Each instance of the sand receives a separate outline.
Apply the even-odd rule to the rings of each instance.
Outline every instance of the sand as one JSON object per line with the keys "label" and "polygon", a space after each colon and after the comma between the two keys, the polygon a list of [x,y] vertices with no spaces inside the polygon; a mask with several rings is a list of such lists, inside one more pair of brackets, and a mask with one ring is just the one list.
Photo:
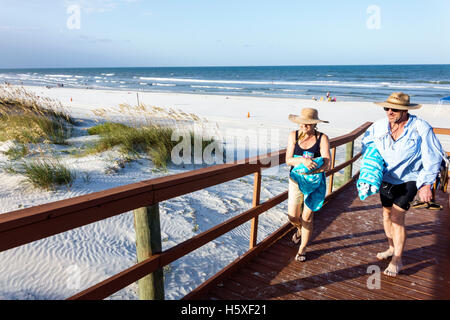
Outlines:
{"label": "sand", "polygon": [[[320,124],[318,129],[332,138],[349,132],[368,121],[374,121],[385,116],[383,109],[369,102],[323,102],[297,99],[145,92],[60,88],[26,87],[37,94],[59,100],[81,124],[75,131],[76,136],[70,139],[68,148],[75,148],[90,139],[83,130],[97,121],[105,121],[92,110],[106,109],[108,120],[125,122],[131,117],[120,112],[118,106],[122,104],[136,105],[138,97],[141,104],[181,110],[186,113],[193,113],[203,119],[199,127],[222,138],[233,137],[240,139],[251,136],[258,136],[258,143],[248,146],[238,144],[236,158],[242,157],[243,148],[251,154],[286,148],[287,134],[297,126],[288,120],[288,114],[298,114],[303,107],[317,107],[321,119],[328,120],[330,124]],[[133,265],[136,261],[135,239],[132,213],[128,212],[118,216],[0,253],[0,299],[64,299]],[[155,169],[150,160],[144,159],[126,164],[124,168],[119,167],[120,155],[115,150],[100,154],[77,158],[66,155],[61,160],[76,173],[77,178],[71,188],[61,187],[54,191],[44,191],[36,189],[25,183],[23,177],[9,173],[4,169],[11,161],[0,152],[0,214],[28,207],[98,191],[135,182],[202,167],[202,165],[170,166],[168,172]],[[208,229],[251,207],[253,176],[248,176],[233,181],[172,199],[160,204],[163,251]],[[171,264],[165,268],[165,289],[166,299],[180,299],[207,279],[248,250],[250,227],[247,223]],[[287,190],[288,167],[283,166],[263,172],[261,202]],[[284,202],[261,216],[258,232],[259,241],[282,225],[287,222],[287,203]],[[410,112],[428,121],[433,127],[450,127],[450,110],[448,106],[426,105],[421,109]],[[113,295],[108,299],[137,299],[135,283]],[[438,136],[446,150],[450,150],[450,136]],[[10,142],[0,143],[0,151],[9,150]],[[338,163],[343,156],[338,150]],[[135,120],[139,115],[131,115]]]}

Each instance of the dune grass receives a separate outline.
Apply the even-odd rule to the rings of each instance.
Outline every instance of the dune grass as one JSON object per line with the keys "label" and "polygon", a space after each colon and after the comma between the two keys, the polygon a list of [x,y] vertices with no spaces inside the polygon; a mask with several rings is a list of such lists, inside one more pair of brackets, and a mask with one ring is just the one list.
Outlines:
{"label": "dune grass", "polygon": [[64,185],[71,186],[76,177],[75,174],[57,160],[39,159],[41,160],[34,160],[27,162],[23,162],[19,169],[15,173],[20,173],[24,175],[28,181],[35,187],[50,190],[54,189],[57,185]]}
{"label": "dune grass", "polygon": [[59,144],[65,144],[65,140],[70,137],[71,131],[71,126],[75,122],[65,111],[60,103],[47,98],[42,98],[21,88],[6,86],[0,86],[0,141],[13,140],[22,143],[37,143],[41,142]]}
{"label": "dune grass", "polygon": [[118,123],[104,123],[88,129],[88,133],[91,135],[97,134],[101,138],[89,148],[91,152],[102,152],[110,149],[116,146],[120,146],[120,150],[124,153],[128,153],[136,155],[140,153],[148,153],[153,148],[165,146],[171,149],[171,137],[174,129],[154,126],[149,127],[145,126],[137,128]]}
{"label": "dune grass", "polygon": [[[171,151],[182,139],[175,141],[171,139],[174,132],[174,128],[155,125],[149,125],[137,127],[133,127],[118,123],[113,123],[107,122],[87,129],[89,134],[98,134],[101,138],[87,149],[87,153],[94,153],[106,151],[118,145],[122,153],[137,156],[140,154],[147,154],[157,168],[166,168],[171,158]],[[194,133],[190,132],[192,148],[192,156],[194,151],[193,145],[196,139],[202,139],[202,152],[210,143],[214,142],[214,139],[203,140],[202,138],[194,137]]]}
{"label": "dune grass", "polygon": [[[44,143],[37,147],[42,151],[47,144],[66,144],[66,139],[70,137],[72,126],[74,122],[59,102],[48,98],[43,98],[20,87],[15,87],[3,84],[0,88],[0,141],[12,140],[14,144],[5,153],[12,162],[29,156],[30,144]],[[71,185],[75,178],[75,174],[54,158],[48,159],[43,157],[41,160],[22,161],[17,164],[11,164],[6,168],[8,173],[24,175],[29,182],[37,188],[46,189],[52,189],[58,185]]]}
{"label": "dune grass", "polygon": [[19,144],[21,143],[14,145],[5,152],[4,151],[5,156],[6,154],[10,160],[17,160],[22,158],[26,156],[29,152],[28,146],[23,144]]}
{"label": "dune grass", "polygon": [[[35,187],[46,189],[52,189],[58,185],[64,185],[71,186],[75,178],[75,174],[52,156],[54,147],[50,144],[59,144],[66,145],[66,141],[70,136],[75,122],[62,107],[61,103],[44,97],[40,97],[19,87],[5,86],[0,85],[0,142],[11,140],[14,144],[5,153],[11,161],[22,160],[18,163],[9,163],[4,169],[11,174],[22,174]],[[86,145],[70,155],[81,156],[103,152],[117,147],[128,163],[144,155],[148,156],[157,169],[162,169],[166,170],[171,158],[173,148],[184,138],[179,136],[178,141],[171,140],[176,129],[191,124],[200,125],[204,124],[200,118],[193,114],[187,114],[181,111],[156,107],[120,105],[120,115],[128,115],[127,125],[108,121],[87,129],[88,135],[98,135],[99,139],[92,143]],[[195,146],[200,145],[203,153],[205,148],[215,141],[211,138],[205,141],[202,136],[186,129],[184,132],[189,132],[191,140],[191,159],[194,155]],[[94,110],[94,114],[103,118],[113,115],[106,110]],[[29,150],[38,150],[41,156],[38,160],[33,159],[29,160],[32,154]],[[61,153],[69,153],[65,148]]]}

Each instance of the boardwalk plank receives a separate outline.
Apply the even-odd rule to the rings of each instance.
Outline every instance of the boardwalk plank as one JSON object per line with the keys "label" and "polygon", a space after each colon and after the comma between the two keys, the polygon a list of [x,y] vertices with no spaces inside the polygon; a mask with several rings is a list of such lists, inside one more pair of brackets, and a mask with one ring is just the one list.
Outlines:
{"label": "boardwalk plank", "polygon": [[[244,265],[216,288],[210,290],[210,297],[216,299],[226,295],[230,298],[230,293],[250,299],[272,299],[276,300],[297,299],[359,300],[366,299],[374,300],[395,299],[405,300],[450,299],[450,223],[449,196],[440,192],[436,193],[438,203],[444,204],[444,211],[431,211],[424,209],[411,209],[406,217],[407,240],[403,258],[404,268],[398,277],[392,278],[381,274],[381,289],[368,289],[367,282],[371,274],[367,272],[369,266],[377,266],[382,271],[387,267],[389,260],[378,261],[375,254],[386,249],[387,243],[382,224],[381,206],[377,195],[362,201],[358,198],[354,186],[348,186],[346,190],[332,199],[322,210],[315,215],[313,235],[307,250],[307,262],[301,263],[293,260],[299,245],[294,245],[290,239],[294,231],[287,234]],[[221,287],[225,293],[217,293]]]}

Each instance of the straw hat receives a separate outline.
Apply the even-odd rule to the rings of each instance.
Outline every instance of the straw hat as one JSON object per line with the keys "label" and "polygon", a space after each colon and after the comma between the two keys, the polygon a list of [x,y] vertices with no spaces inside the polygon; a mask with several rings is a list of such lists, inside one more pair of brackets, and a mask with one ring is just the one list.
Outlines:
{"label": "straw hat", "polygon": [[375,104],[385,107],[401,110],[407,110],[418,109],[422,107],[422,105],[418,104],[411,104],[410,101],[410,96],[401,92],[393,92],[385,102],[375,102]]}
{"label": "straw hat", "polygon": [[328,123],[330,122],[324,120],[320,120],[318,117],[318,112],[316,109],[312,108],[303,108],[300,115],[294,115],[290,114],[289,116],[289,120],[299,124],[316,124],[321,122]]}

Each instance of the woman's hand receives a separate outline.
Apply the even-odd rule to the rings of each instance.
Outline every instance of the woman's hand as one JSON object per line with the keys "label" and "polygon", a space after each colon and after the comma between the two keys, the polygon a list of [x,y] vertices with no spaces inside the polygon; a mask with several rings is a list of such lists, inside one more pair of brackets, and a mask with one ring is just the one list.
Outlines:
{"label": "woman's hand", "polygon": [[310,158],[303,158],[303,163],[305,167],[309,170],[315,170],[318,166],[316,162],[315,162]]}

